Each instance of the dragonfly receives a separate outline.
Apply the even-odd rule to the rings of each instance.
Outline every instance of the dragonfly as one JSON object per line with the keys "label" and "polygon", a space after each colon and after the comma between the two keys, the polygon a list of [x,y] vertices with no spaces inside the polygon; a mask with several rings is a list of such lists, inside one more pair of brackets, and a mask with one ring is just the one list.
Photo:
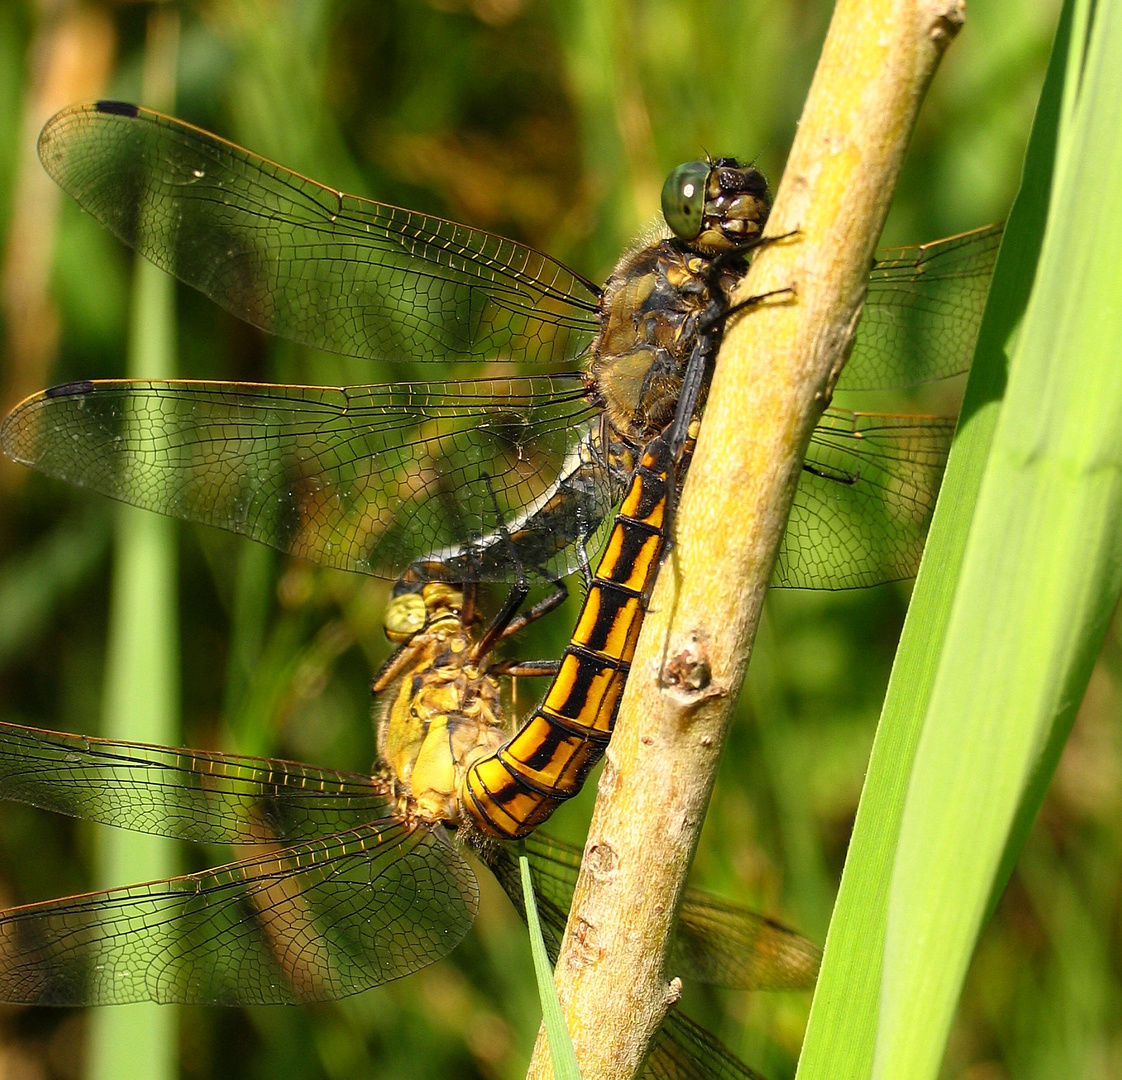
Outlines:
{"label": "dragonfly", "polygon": [[[0,431],[7,453],[46,472],[153,509],[232,528],[328,565],[375,571],[417,564],[452,581],[507,577],[527,565],[548,576],[573,549],[586,567],[585,542],[622,494],[622,508],[558,673],[544,700],[520,732],[471,765],[467,780],[478,825],[497,838],[525,837],[580,787],[606,746],[665,539],[664,519],[682,473],[733,288],[747,270],[745,250],[761,237],[769,203],[763,176],[728,159],[687,164],[671,173],[663,193],[663,212],[675,236],[625,255],[602,291],[538,253],[456,225],[331,191],[181,122],[122,103],[67,109],[44,127],[39,149],[47,170],[118,236],[250,321],[319,347],[339,347],[340,320],[349,327],[352,353],[369,355],[423,340],[417,359],[443,347],[445,359],[514,354],[536,363],[569,362],[580,291],[596,297],[580,349],[586,370],[569,373],[580,394],[557,389],[562,374],[520,380],[520,420],[497,383],[416,384],[344,389],[172,383],[73,383],[47,391],[18,406]],[[843,587],[903,577],[915,568],[953,426],[950,418],[906,418],[829,410],[815,434],[777,565],[776,583]],[[977,316],[1000,230],[988,229],[874,266],[869,313],[849,370],[854,387],[892,369],[908,309],[940,331],[928,352],[958,357],[928,374],[963,366],[965,346],[952,340]],[[524,467],[545,486],[511,501],[509,471]],[[395,294],[409,299],[405,337],[382,324]],[[560,425],[532,419],[537,406],[562,401],[568,412]],[[567,439],[551,461],[532,449],[558,428]],[[313,402],[340,392],[346,400],[333,417],[318,414]],[[876,285],[901,292],[877,320]],[[460,328],[433,336],[438,311]],[[478,439],[504,443],[505,463]],[[563,281],[567,316],[558,312],[558,281]]]}
{"label": "dragonfly", "polygon": [[[46,123],[38,148],[46,170],[95,218],[143,255],[245,321],[309,347],[383,363],[414,361],[443,365],[438,381],[338,387],[209,382],[78,381],[41,392],[17,406],[0,427],[0,444],[9,456],[42,472],[138,506],[230,530],[326,566],[397,578],[418,558],[441,566],[444,579],[512,581],[524,566],[551,579],[584,565],[646,446],[676,414],[703,405],[709,371],[687,378],[699,321],[710,298],[726,296],[748,267],[743,251],[761,239],[768,203],[764,178],[728,159],[684,165],[669,177],[662,202],[673,236],[625,255],[602,288],[542,252],[480,229],[335,191],[177,119],[119,101],[69,107]],[[947,418],[880,416],[828,409],[812,440],[775,572],[775,585],[814,588],[860,587],[911,576],[917,565],[953,425]],[[872,266],[864,315],[838,390],[906,385],[959,373],[967,368],[1000,237],[998,226],[918,247],[885,250]],[[481,376],[454,380],[473,362]],[[681,408],[682,385],[690,386],[690,408]]]}
{"label": "dragonfly", "polygon": [[[455,949],[475,918],[477,882],[462,849],[479,836],[457,806],[456,779],[475,754],[488,751],[504,724],[498,676],[547,674],[555,665],[494,660],[490,649],[557,605],[551,596],[518,616],[521,598],[504,605],[484,632],[479,630],[472,583],[462,589],[413,577],[402,582],[384,617],[387,634],[401,646],[376,680],[384,702],[379,724],[381,763],[370,777],[284,761],[112,741],[0,723],[0,796],[88,820],[199,842],[233,845],[239,860],[201,873],[0,911],[0,1000],[58,1005],[105,1004],[144,1000],[216,1004],[295,1003],[339,998],[416,971]],[[821,951],[792,930],[741,907],[689,890],[684,898],[670,962],[675,974],[734,988],[761,990],[808,989],[816,978]],[[755,1077],[752,1071],[687,1017],[671,1013],[653,1046],[646,1070],[651,1077]],[[577,850],[537,833],[526,842],[548,951],[556,957],[581,860]],[[477,842],[477,850],[521,913],[524,895],[512,846]]]}

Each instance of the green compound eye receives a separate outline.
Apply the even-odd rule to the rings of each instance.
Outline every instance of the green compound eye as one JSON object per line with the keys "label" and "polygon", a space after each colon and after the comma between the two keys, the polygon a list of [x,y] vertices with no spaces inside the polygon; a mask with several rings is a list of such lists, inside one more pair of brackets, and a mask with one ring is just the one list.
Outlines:
{"label": "green compound eye", "polygon": [[663,213],[668,226],[679,239],[689,241],[697,237],[701,231],[704,207],[706,183],[710,169],[709,162],[695,161],[678,166],[669,175],[662,190],[661,200]]}

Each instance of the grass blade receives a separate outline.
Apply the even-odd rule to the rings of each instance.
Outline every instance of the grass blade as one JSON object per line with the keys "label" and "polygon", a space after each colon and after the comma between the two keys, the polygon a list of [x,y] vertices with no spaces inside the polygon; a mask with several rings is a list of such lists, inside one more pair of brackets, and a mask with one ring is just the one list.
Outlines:
{"label": "grass blade", "polygon": [[553,979],[553,972],[549,961],[538,915],[528,859],[524,850],[520,850],[518,858],[523,890],[524,905],[540,1002],[556,1080],[580,1080],[579,1068],[569,1033],[564,1020]]}
{"label": "grass blade", "polygon": [[1028,831],[1075,715],[1122,586],[1122,389],[1117,376],[1117,342],[1122,333],[1116,253],[1122,241],[1122,104],[1117,74],[1122,68],[1122,7],[1113,2],[1073,7],[1073,25],[1089,30],[1071,35],[1068,54],[1051,204],[1033,292],[1013,352],[1009,385],[994,435],[905,805],[890,895],[880,1022],[873,1076],[936,1077],[976,937]]}
{"label": "grass blade", "polygon": [[[115,557],[105,678],[102,733],[107,737],[179,745],[179,666],[176,525],[171,520],[128,506],[117,507]],[[177,1009],[153,1003],[94,1010],[90,1025],[90,1080],[118,1080],[121,1076],[165,1080],[178,1074]],[[174,376],[176,364],[175,283],[169,276],[139,257],[134,266],[127,366],[132,377],[163,378]],[[174,841],[139,833],[110,830],[99,836],[99,886],[108,887],[171,876],[176,872]],[[144,96],[163,104],[171,104],[179,23],[175,12],[154,12],[150,18]]]}
{"label": "grass blade", "polygon": [[1066,17],[1060,26],[1027,151],[1021,190],[1011,212],[963,404],[960,423],[894,665],[854,827],[798,1070],[798,1080],[864,1080],[871,1075],[881,1002],[881,982],[890,882],[908,783],[934,681],[985,465],[988,458],[1007,381],[1007,343],[1021,323],[1033,283],[1052,188],[1053,164],[1063,90],[1069,24]]}

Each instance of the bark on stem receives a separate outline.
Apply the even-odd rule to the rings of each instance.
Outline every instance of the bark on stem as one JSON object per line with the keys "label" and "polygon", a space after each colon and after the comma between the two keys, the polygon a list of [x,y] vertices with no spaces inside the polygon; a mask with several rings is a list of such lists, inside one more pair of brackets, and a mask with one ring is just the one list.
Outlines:
{"label": "bark on stem", "polygon": [[[833,19],[766,232],[798,235],[761,251],[743,286],[743,298],[793,287],[794,302],[766,304],[740,319],[726,333],[696,450],[678,512],[674,547],[659,576],[606,761],[555,981],[585,1080],[635,1076],[650,1039],[677,995],[665,969],[666,946],[699,832],[809,437],[831,393],[852,338],[875,241],[880,233],[918,108],[941,54],[964,20],[962,0],[840,0]],[[540,1035],[528,1076],[552,1077],[548,1048]]]}

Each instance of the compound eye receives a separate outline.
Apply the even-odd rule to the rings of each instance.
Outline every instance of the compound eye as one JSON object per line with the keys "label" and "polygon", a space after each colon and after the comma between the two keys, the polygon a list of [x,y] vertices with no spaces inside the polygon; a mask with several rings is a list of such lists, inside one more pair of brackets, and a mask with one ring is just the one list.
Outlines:
{"label": "compound eye", "polygon": [[706,183],[710,169],[709,162],[695,161],[678,166],[669,175],[664,185],[661,198],[664,217],[672,232],[681,240],[688,241],[695,239],[701,231],[704,211]]}
{"label": "compound eye", "polygon": [[427,609],[424,601],[418,593],[409,593],[393,598],[387,606],[384,616],[383,630],[389,641],[399,644],[405,643],[425,628],[427,617]]}

